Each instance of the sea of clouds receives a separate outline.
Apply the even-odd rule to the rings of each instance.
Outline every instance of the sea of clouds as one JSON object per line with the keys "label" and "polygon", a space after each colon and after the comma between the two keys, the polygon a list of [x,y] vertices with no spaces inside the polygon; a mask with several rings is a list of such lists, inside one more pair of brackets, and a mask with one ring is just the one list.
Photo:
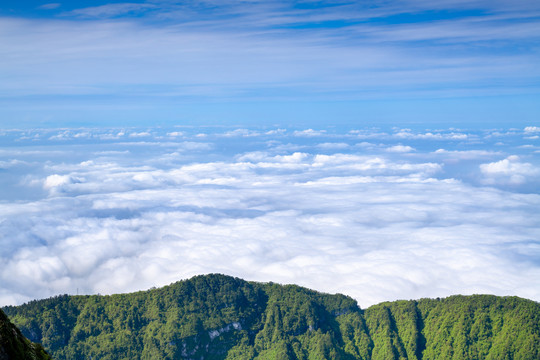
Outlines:
{"label": "sea of clouds", "polygon": [[362,307],[388,300],[480,293],[515,295],[540,301],[540,127],[530,126],[521,129],[471,131],[455,129],[416,131],[408,129],[363,129],[346,131],[306,129],[155,128],[0,130],[0,305],[17,304],[58,294],[104,294],[134,291],[167,284],[199,274],[221,273],[258,281],[294,283],[329,293],[340,292],[354,297]]}

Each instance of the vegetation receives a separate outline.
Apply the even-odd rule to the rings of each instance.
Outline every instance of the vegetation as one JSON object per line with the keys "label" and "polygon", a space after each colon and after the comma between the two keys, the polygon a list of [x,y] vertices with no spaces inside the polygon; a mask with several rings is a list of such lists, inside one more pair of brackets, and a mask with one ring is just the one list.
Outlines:
{"label": "vegetation", "polygon": [[298,286],[255,283],[222,275],[206,275],[175,283],[166,287],[137,293],[107,296],[61,296],[4,309],[12,320],[30,340],[42,343],[55,359],[295,359],[303,360],[328,359],[397,359],[540,359],[540,303],[514,297],[500,297],[484,295],[450,297],[445,299],[389,302],[373,306],[363,312],[351,297],[318,293]]}
{"label": "vegetation", "polygon": [[50,360],[50,358],[41,345],[32,343],[22,335],[20,331],[11,323],[3,311],[0,310],[0,360]]}

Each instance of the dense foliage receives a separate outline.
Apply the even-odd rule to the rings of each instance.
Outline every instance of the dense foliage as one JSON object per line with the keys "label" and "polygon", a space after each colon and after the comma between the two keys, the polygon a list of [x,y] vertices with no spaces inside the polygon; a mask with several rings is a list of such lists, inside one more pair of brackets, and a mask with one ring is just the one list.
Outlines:
{"label": "dense foliage", "polygon": [[22,335],[20,331],[12,324],[2,310],[0,310],[0,360],[49,360],[50,358],[41,345],[32,343]]}
{"label": "dense foliage", "polygon": [[484,295],[450,297],[445,299],[389,302],[374,306],[362,311],[354,300],[346,296],[323,294],[296,286],[254,283],[222,275],[197,276],[163,288],[130,294],[106,296],[62,296],[4,309],[12,320],[30,340],[41,343],[57,359],[255,359],[417,359],[540,359],[540,303],[514,297],[499,297]]}

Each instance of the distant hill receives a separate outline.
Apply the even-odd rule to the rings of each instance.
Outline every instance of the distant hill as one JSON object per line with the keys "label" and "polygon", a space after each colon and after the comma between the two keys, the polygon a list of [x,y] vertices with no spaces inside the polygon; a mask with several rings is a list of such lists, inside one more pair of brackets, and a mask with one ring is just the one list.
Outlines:
{"label": "distant hill", "polygon": [[50,360],[50,358],[41,345],[32,343],[22,335],[20,331],[12,324],[2,310],[0,310],[0,360]]}
{"label": "distant hill", "polygon": [[499,297],[487,295],[457,296],[441,299],[387,302],[361,310],[352,298],[342,295],[328,295],[297,286],[250,282],[222,275],[206,275],[175,283],[166,287],[136,293],[107,296],[61,296],[3,309],[29,340],[42,343],[55,359],[337,359],[417,359],[540,359],[540,303],[515,297]]}

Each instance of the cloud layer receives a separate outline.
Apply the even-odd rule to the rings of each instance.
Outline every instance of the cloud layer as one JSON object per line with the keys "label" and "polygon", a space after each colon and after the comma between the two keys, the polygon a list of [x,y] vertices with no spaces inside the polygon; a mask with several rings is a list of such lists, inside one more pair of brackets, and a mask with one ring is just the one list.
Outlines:
{"label": "cloud layer", "polygon": [[539,180],[538,152],[526,137],[531,130],[503,132],[423,131],[397,129],[391,132],[363,130],[342,134],[316,130],[206,129],[147,129],[80,129],[52,131],[4,131],[0,162],[5,174],[3,200],[0,204],[1,236],[0,305],[11,304],[61,293],[112,293],[138,290],[162,285],[197,274],[219,272],[253,280],[300,284],[327,292],[341,292],[355,297],[362,306],[393,299],[444,296],[456,293],[480,293],[511,294],[540,300],[540,197],[534,186]]}

